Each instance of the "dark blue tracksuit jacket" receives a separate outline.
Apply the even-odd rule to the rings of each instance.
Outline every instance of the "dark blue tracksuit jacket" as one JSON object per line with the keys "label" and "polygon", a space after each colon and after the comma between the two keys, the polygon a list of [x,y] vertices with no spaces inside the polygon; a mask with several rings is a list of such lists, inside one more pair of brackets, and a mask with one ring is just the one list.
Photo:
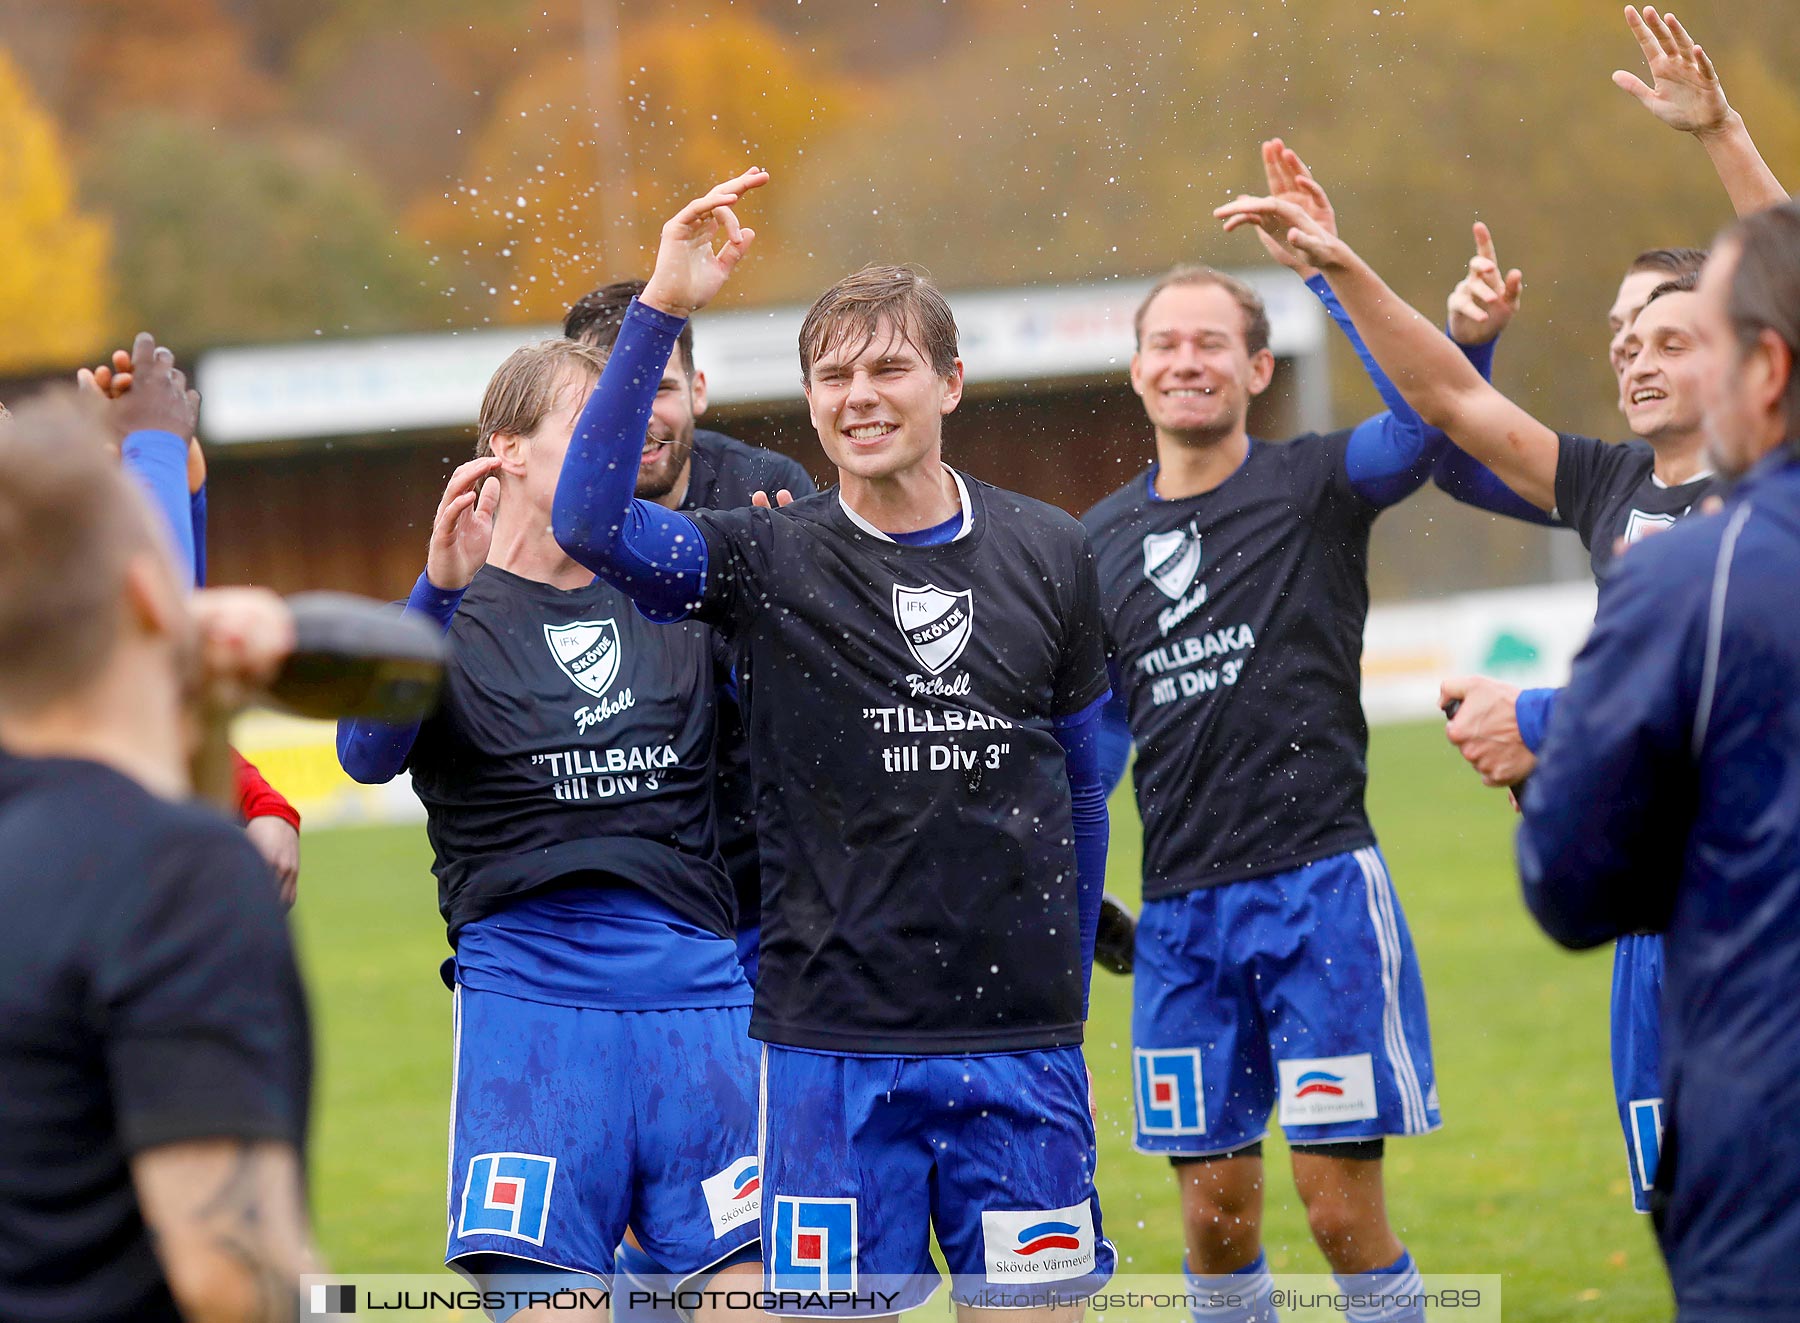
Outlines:
{"label": "dark blue tracksuit jacket", "polygon": [[1542,758],[1525,795],[1518,855],[1526,902],[1545,930],[1565,946],[1586,947],[1647,927],[1667,932],[1667,967],[1663,1001],[1665,1145],[1658,1171],[1660,1234],[1684,1323],[1800,1318],[1800,447],[1789,446],[1764,459],[1736,489],[1722,514],[1690,520],[1633,548],[1602,588],[1595,628],[1551,721]]}

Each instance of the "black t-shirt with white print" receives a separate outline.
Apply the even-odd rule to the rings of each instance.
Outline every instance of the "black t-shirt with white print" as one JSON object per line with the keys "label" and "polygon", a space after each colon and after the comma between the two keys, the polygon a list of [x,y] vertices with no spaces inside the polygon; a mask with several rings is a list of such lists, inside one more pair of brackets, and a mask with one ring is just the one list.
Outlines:
{"label": "black t-shirt with white print", "polygon": [[1628,547],[1643,537],[1673,525],[1721,487],[1719,479],[1710,472],[1673,487],[1662,484],[1654,476],[1655,454],[1649,443],[1635,438],[1615,445],[1580,435],[1560,434],[1555,486],[1556,514],[1577,533],[1588,552],[1596,581],[1604,580],[1621,546]]}
{"label": "black t-shirt with white print", "polygon": [[1367,549],[1377,507],[1352,490],[1345,469],[1346,431],[1275,444],[1252,440],[1245,463],[1214,490],[1179,501],[1154,497],[1154,470],[1138,475],[1083,516],[1098,562],[1106,629],[1137,752],[1134,780],[1144,831],[1143,893],[1148,900],[1273,873],[1374,843],[1365,810],[1367,727],[1360,700],[1360,658],[1368,604]]}
{"label": "black t-shirt with white print", "polygon": [[544,887],[614,879],[640,887],[695,924],[727,938],[734,932],[735,904],[715,846],[712,763],[715,671],[710,631],[695,623],[661,627],[645,620],[622,593],[600,580],[567,591],[488,565],[477,572],[452,619],[445,691],[439,710],[422,724],[407,761],[414,789],[425,806],[441,906],[453,946],[462,927]]}
{"label": "black t-shirt with white print", "polygon": [[1070,788],[1053,722],[1091,706],[1108,688],[1094,569],[1081,526],[1059,509],[957,475],[966,519],[955,540],[925,547],[896,544],[851,516],[834,488],[783,508],[694,513],[708,549],[707,585],[696,615],[729,631],[738,649],[763,861],[763,928],[752,1035],[792,1047],[897,1055],[1033,1050],[1081,1042],[1083,994]]}

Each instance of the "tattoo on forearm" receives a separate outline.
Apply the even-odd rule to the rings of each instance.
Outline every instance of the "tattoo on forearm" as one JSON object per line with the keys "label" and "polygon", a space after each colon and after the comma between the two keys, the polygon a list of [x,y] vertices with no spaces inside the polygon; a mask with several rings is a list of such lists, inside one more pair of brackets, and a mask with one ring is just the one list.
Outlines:
{"label": "tattoo on forearm", "polygon": [[270,1228],[261,1190],[269,1159],[247,1143],[236,1147],[230,1168],[194,1213],[194,1220],[207,1224],[212,1246],[241,1265],[255,1295],[254,1320],[283,1323],[296,1317],[298,1300],[292,1275],[271,1257],[276,1247],[270,1244]]}

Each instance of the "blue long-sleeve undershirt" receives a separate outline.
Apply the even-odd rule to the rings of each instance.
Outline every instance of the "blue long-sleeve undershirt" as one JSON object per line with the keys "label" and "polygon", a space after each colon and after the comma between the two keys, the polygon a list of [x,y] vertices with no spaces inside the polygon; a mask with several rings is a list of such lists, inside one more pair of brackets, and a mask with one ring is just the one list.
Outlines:
{"label": "blue long-sleeve undershirt", "polygon": [[1110,794],[1122,780],[1129,762],[1133,742],[1129,722],[1129,712],[1116,662],[1108,661],[1111,694],[1100,716],[1100,728],[1098,733],[1100,769],[1103,783]]}
{"label": "blue long-sleeve undershirt", "polygon": [[1064,752],[1071,793],[1080,941],[1083,963],[1084,1019],[1086,1011],[1105,877],[1109,839],[1108,788],[1102,768],[1102,715],[1111,694],[1095,700],[1080,712],[1056,722],[1053,731]]}
{"label": "blue long-sleeve undershirt", "polygon": [[1371,504],[1385,508],[1419,489],[1430,478],[1434,464],[1448,443],[1443,433],[1427,426],[1379,366],[1326,280],[1317,274],[1305,282],[1345,336],[1388,410],[1363,421],[1351,432],[1345,455],[1345,469],[1352,488]]}
{"label": "blue long-sleeve undershirt", "polygon": [[572,558],[632,598],[644,615],[661,623],[684,619],[698,602],[706,585],[708,550],[695,522],[686,515],[634,497],[637,471],[657,387],[684,321],[632,300],[600,380],[577,421],[560,474],[553,505],[552,529],[558,543]]}
{"label": "blue long-sleeve undershirt", "polygon": [[1548,688],[1523,690],[1518,696],[1515,707],[1515,718],[1521,740],[1534,756],[1541,752],[1560,690]]}
{"label": "blue long-sleeve undershirt", "polygon": [[204,481],[199,489],[191,495],[189,504],[190,518],[194,549],[194,581],[196,587],[204,587],[207,580],[207,522],[208,516],[207,489]]}
{"label": "blue long-sleeve undershirt", "polygon": [[[403,769],[421,726],[417,722],[401,725],[346,718],[338,722],[337,743],[339,761],[346,773],[359,783],[378,784],[388,782]],[[465,590],[444,590],[436,588],[422,571],[405,605],[406,611],[422,615],[438,624],[442,631],[447,632]]]}
{"label": "blue long-sleeve undershirt", "polygon": [[121,453],[124,467],[139,483],[164,517],[184,583],[195,583],[196,552],[190,500],[187,483],[188,440],[168,431],[149,429],[132,432],[125,438]]}

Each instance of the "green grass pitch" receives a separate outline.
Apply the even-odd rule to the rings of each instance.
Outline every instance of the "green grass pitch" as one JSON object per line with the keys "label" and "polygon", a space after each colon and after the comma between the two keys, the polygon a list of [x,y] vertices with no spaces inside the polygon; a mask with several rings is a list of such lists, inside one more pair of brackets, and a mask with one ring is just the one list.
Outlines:
{"label": "green grass pitch", "polygon": [[[1609,956],[1563,954],[1536,930],[1520,903],[1511,861],[1512,814],[1500,794],[1484,790],[1429,723],[1374,731],[1370,809],[1420,951],[1427,986],[1445,1127],[1433,1136],[1391,1142],[1386,1166],[1390,1209],[1398,1231],[1426,1272],[1502,1273],[1507,1320],[1665,1320],[1673,1312],[1648,1220],[1631,1213],[1607,1067],[1606,1020]],[[445,949],[423,828],[406,827],[308,833],[296,923],[313,1002],[319,1066],[311,1162],[315,1218],[325,1258],[339,1272],[422,1272],[442,1262],[451,1003],[436,974]],[[1098,972],[1087,1045],[1101,1107],[1099,1183],[1106,1226],[1128,1274],[1176,1272],[1181,1248],[1174,1192],[1166,1163],[1131,1152],[1128,981]],[[1270,1144],[1266,1243],[1276,1272],[1323,1272],[1277,1140]],[[1139,825],[1126,786],[1113,801],[1112,889],[1136,903]]]}

